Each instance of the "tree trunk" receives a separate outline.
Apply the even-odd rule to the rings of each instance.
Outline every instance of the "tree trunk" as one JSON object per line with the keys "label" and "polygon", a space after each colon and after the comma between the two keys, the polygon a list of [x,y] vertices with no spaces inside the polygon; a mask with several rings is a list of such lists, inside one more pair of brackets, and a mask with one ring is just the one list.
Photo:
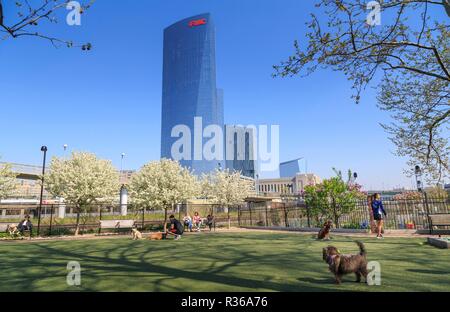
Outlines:
{"label": "tree trunk", "polygon": [[167,231],[167,208],[165,208],[164,211],[165,214],[164,219],[164,233],[168,232]]}
{"label": "tree trunk", "polygon": [[78,236],[79,235],[80,225],[80,208],[77,208],[77,214],[76,225],[75,236]]}
{"label": "tree trunk", "polygon": [[227,207],[228,224],[228,229],[232,228],[231,227],[231,224],[230,211],[228,206]]}

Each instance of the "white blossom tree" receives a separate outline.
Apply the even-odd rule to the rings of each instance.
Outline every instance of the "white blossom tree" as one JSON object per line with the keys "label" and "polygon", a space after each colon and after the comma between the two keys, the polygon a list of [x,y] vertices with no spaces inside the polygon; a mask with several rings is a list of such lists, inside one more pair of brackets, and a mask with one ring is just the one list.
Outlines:
{"label": "white blossom tree", "polygon": [[165,159],[159,161],[151,162],[145,166],[133,176],[129,187],[131,200],[133,204],[139,207],[144,207],[162,209],[165,211],[164,232],[167,228],[167,211],[176,204],[181,203],[194,198],[199,194],[199,185],[196,177],[187,169],[183,167],[176,161]]}
{"label": "white blossom tree", "polygon": [[80,213],[85,213],[92,204],[100,203],[112,203],[119,191],[119,174],[110,161],[98,159],[94,154],[79,152],[73,152],[71,159],[58,158],[56,157],[52,159],[48,176],[46,176],[46,182],[45,186],[48,192],[56,197],[62,197],[67,203],[75,206],[77,211],[77,218],[75,235],[79,235],[80,221]]}
{"label": "white blossom tree", "polygon": [[11,170],[11,166],[8,164],[0,164],[0,200],[5,198],[9,196],[11,193],[16,187],[17,186],[16,181],[16,174],[14,174]]}
{"label": "white blossom tree", "polygon": [[214,203],[225,208],[228,214],[228,227],[231,227],[230,215],[229,210],[230,206],[240,204],[251,194],[253,182],[242,176],[240,172],[235,171],[231,171],[227,170],[217,170],[214,172],[203,176],[201,184],[202,188],[202,196],[208,199]]}

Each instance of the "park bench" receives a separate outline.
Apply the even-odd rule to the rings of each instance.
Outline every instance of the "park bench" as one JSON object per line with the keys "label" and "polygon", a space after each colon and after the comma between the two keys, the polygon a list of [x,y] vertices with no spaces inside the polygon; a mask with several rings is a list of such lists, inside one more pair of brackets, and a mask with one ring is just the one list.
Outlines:
{"label": "park bench", "polygon": [[450,214],[432,214],[434,215],[429,215],[430,221],[431,225],[430,223],[431,234],[432,234],[435,226],[450,226]]}
{"label": "park bench", "polygon": [[114,229],[118,231],[123,230],[127,230],[131,231],[135,224],[135,220],[100,220],[99,229],[99,235],[103,229]]}

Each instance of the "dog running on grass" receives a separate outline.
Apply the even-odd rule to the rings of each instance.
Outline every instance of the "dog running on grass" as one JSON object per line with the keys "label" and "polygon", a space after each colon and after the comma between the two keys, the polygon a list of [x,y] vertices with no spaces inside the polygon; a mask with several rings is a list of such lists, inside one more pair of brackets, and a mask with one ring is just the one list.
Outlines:
{"label": "dog running on grass", "polygon": [[147,238],[150,240],[161,240],[166,239],[166,235],[168,234],[160,232],[159,232],[157,233],[153,233]]}
{"label": "dog running on grass", "polygon": [[142,233],[136,229],[132,229],[132,239],[134,240],[138,240],[143,238]]}
{"label": "dog running on grass", "polygon": [[346,274],[353,273],[356,275],[356,282],[361,282],[361,276],[363,276],[367,283],[367,278],[368,272],[367,267],[366,250],[364,244],[358,241],[356,243],[360,250],[359,254],[347,255],[342,255],[337,248],[333,246],[329,246],[323,249],[323,259],[329,266],[330,271],[334,274],[336,283],[339,284],[341,283],[342,276]]}
{"label": "dog running on grass", "polygon": [[323,226],[323,228],[319,231],[318,235],[318,239],[323,240],[329,240],[330,238],[330,231],[333,224],[332,221],[327,221]]}

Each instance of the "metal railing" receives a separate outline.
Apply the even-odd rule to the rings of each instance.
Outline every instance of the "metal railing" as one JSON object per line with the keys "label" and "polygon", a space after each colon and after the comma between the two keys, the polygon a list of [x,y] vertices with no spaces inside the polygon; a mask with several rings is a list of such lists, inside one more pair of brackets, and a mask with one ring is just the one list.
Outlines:
{"label": "metal railing", "polygon": [[[338,204],[334,205],[331,203],[324,206],[311,206],[304,203],[271,203],[269,206],[265,204],[253,204],[239,210],[239,226],[277,227],[300,228],[322,227],[323,223],[328,220],[332,220],[336,228],[361,229],[369,229],[371,225],[371,209],[368,204],[367,200],[359,200],[348,203],[344,206]],[[382,201],[387,214],[384,223],[386,229],[405,229],[430,230],[429,214],[450,214],[450,200],[446,198],[424,198],[417,200],[394,200]]]}

